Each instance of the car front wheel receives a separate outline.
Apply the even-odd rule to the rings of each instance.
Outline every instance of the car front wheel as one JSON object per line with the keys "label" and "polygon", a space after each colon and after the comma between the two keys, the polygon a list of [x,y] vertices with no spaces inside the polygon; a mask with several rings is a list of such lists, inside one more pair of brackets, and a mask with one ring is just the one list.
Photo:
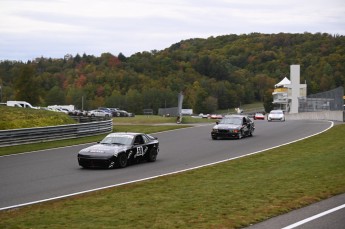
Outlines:
{"label": "car front wheel", "polygon": [[252,137],[253,135],[253,130],[251,129],[249,133],[249,136]]}
{"label": "car front wheel", "polygon": [[152,162],[156,161],[157,156],[158,154],[158,150],[157,148],[153,148],[148,154],[147,156],[147,160],[150,162]]}
{"label": "car front wheel", "polygon": [[117,164],[119,168],[123,168],[127,166],[128,158],[127,160],[127,155],[125,153],[121,153],[120,155],[119,153],[117,160]]}

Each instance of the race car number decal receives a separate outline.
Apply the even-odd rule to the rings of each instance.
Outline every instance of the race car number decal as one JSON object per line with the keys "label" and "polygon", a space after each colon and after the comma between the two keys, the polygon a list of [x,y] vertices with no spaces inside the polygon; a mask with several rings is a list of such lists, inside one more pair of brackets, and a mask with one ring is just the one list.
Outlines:
{"label": "race car number decal", "polygon": [[134,154],[134,158],[138,156],[142,156],[147,152],[148,148],[147,146],[139,146],[138,148],[137,146],[137,151],[135,155]]}
{"label": "race car number decal", "polygon": [[144,151],[142,146],[138,147],[137,146],[137,151],[136,156],[143,156],[144,155]]}

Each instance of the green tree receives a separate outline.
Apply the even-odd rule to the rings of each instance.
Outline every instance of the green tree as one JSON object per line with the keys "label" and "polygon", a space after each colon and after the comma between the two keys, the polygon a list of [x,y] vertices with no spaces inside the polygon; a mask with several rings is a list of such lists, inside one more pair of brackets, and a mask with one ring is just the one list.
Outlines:
{"label": "green tree", "polygon": [[273,110],[273,99],[272,95],[273,89],[269,89],[265,91],[263,99],[263,107],[264,105],[265,112],[271,112],[269,111]]}
{"label": "green tree", "polygon": [[39,102],[39,89],[37,80],[35,78],[35,69],[32,65],[26,64],[28,65],[23,65],[20,69],[18,78],[15,82],[15,99],[17,100],[21,100],[26,101],[36,106]]}
{"label": "green tree", "polygon": [[45,99],[46,105],[61,105],[65,104],[65,98],[64,93],[58,86],[54,86],[47,94]]}
{"label": "green tree", "polygon": [[129,89],[127,93],[126,94],[126,99],[127,103],[126,110],[136,114],[141,114],[143,113],[143,109],[150,108],[145,104],[144,103],[142,97],[142,95],[138,90],[134,89]]}
{"label": "green tree", "polygon": [[212,96],[208,96],[203,102],[202,104],[204,112],[205,113],[214,113],[218,108],[218,102],[216,98]]}

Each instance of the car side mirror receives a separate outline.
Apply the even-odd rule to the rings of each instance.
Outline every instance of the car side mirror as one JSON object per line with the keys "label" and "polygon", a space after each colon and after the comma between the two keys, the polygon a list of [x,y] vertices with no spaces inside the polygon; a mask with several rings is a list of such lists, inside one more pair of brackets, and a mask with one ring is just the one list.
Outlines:
{"label": "car side mirror", "polygon": [[219,121],[216,121],[217,126],[219,123]]}

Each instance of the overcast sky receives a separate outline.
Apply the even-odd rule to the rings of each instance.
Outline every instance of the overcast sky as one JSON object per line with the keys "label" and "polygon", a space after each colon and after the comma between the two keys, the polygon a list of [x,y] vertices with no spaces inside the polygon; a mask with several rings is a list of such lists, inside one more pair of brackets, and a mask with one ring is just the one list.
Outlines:
{"label": "overcast sky", "polygon": [[315,33],[319,32],[333,34],[345,35],[345,0],[198,0],[0,0],[0,60],[18,60],[25,61],[41,57],[63,58],[65,54],[84,54],[98,56],[107,51],[117,56],[120,52],[128,57],[137,52],[166,49],[173,44],[191,38],[206,38],[213,36],[232,34],[248,34],[253,32],[266,33],[302,33],[306,32]]}

